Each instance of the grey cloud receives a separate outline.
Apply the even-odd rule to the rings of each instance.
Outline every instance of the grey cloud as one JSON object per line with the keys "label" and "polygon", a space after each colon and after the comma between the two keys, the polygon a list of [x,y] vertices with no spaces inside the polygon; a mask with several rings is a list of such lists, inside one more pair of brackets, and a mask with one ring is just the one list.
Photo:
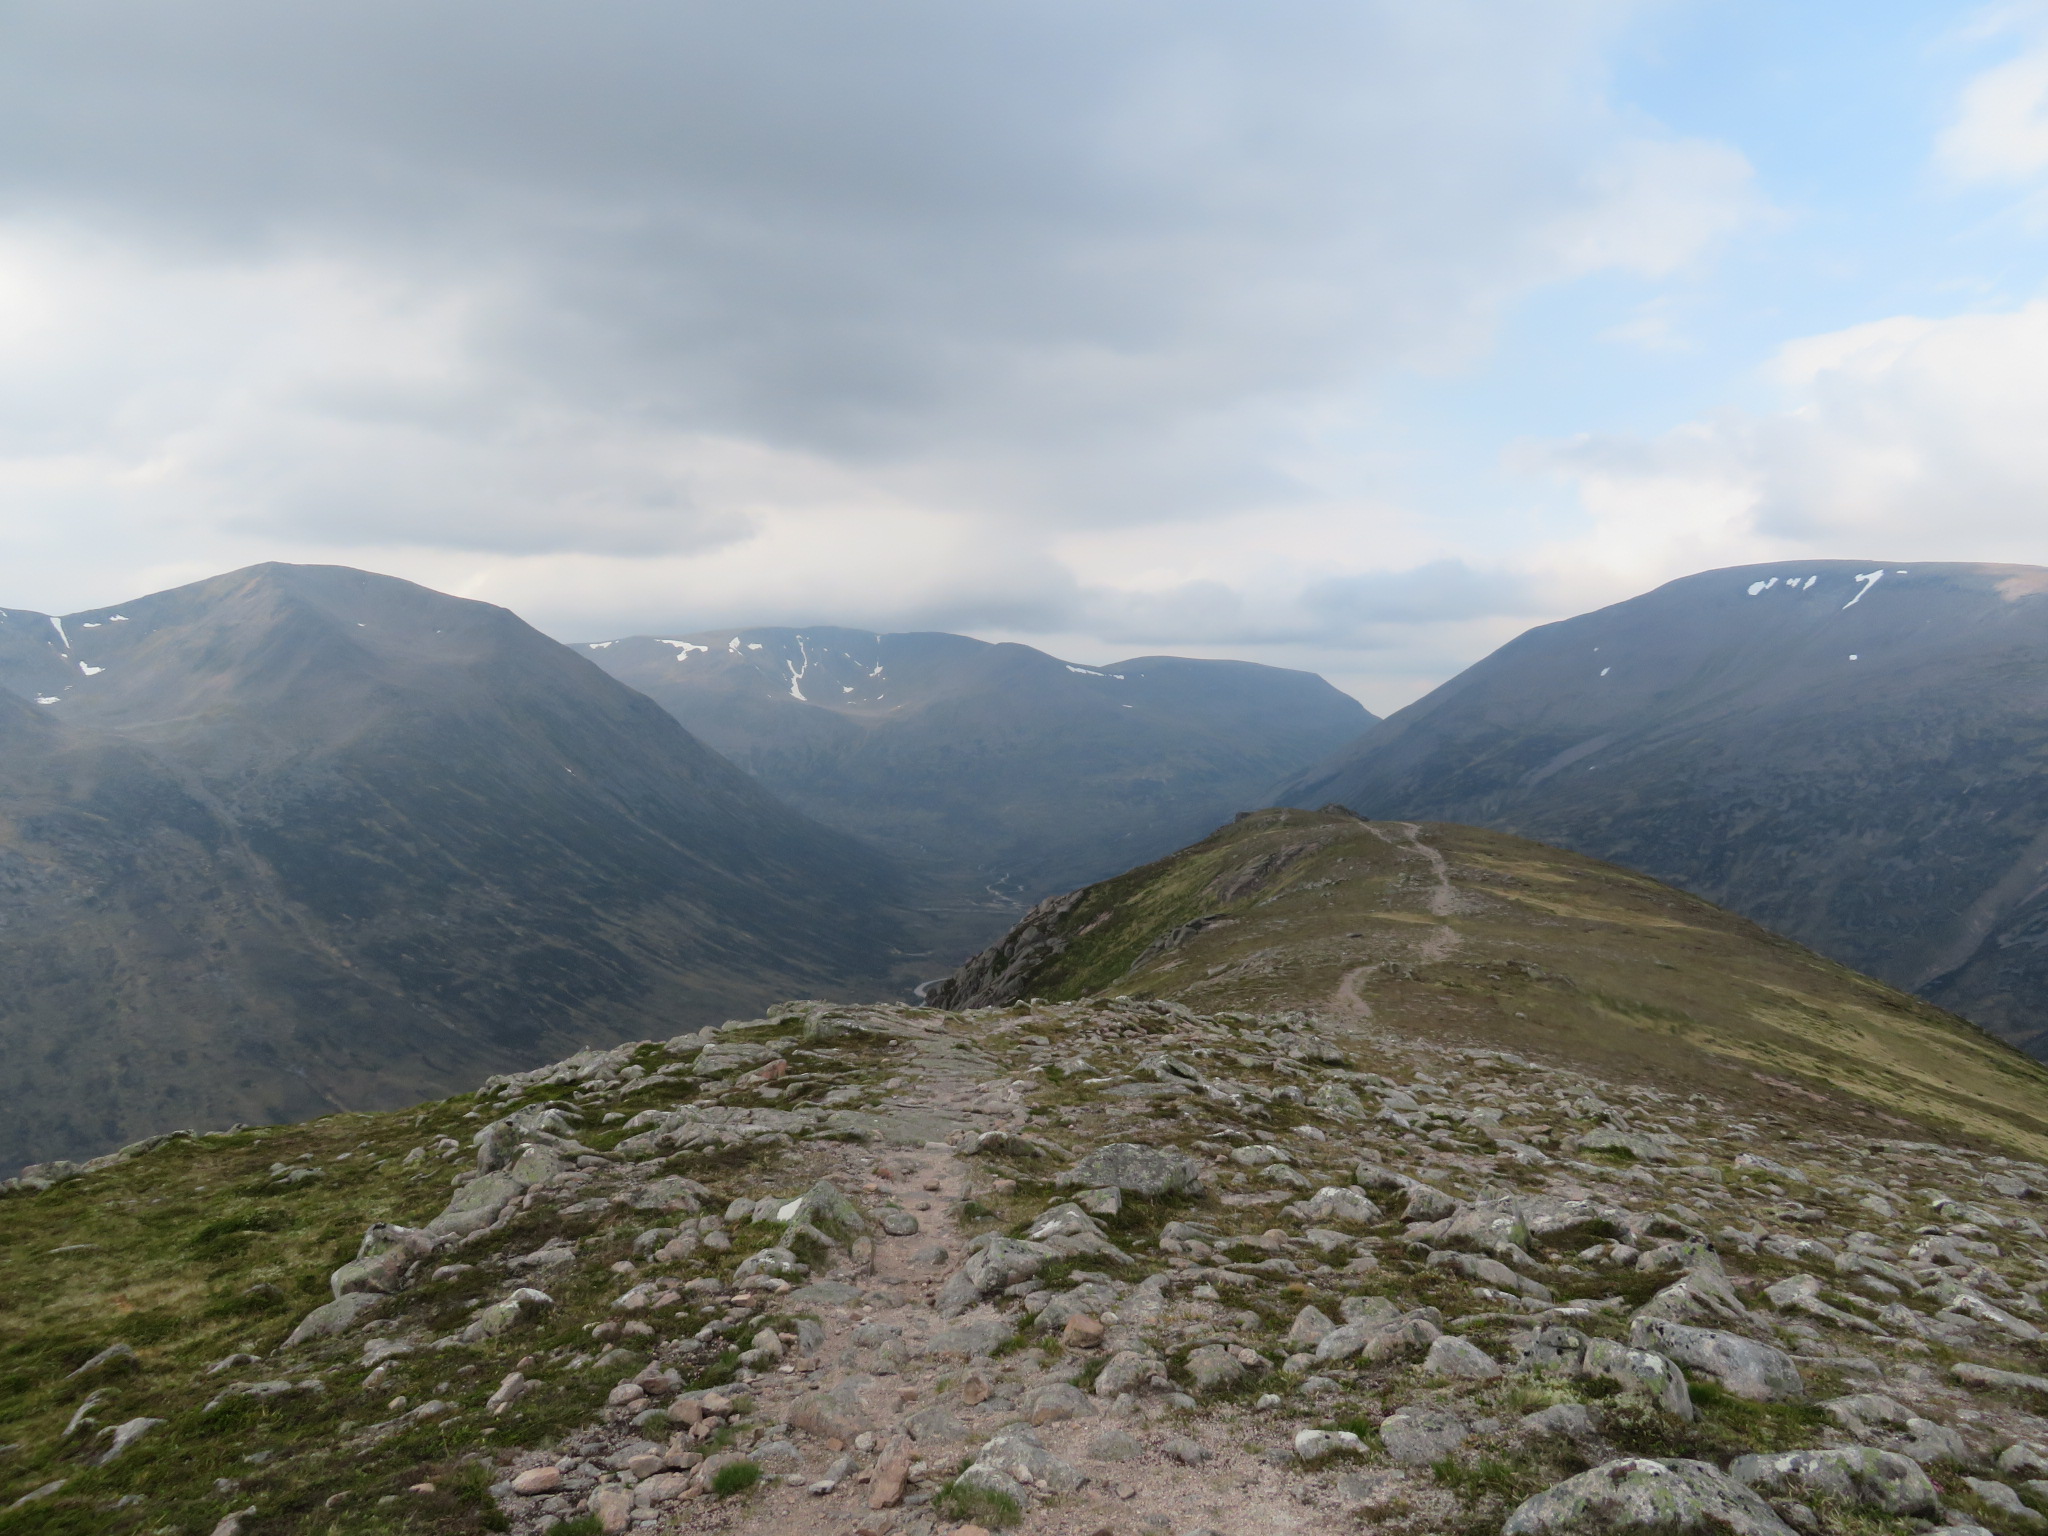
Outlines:
{"label": "grey cloud", "polygon": [[[1254,8],[1212,0],[882,0],[857,6],[805,0],[298,4],[228,0],[175,9],[133,0],[30,0],[0,26],[0,134],[18,149],[0,169],[0,216],[74,222],[179,263],[338,260],[401,292],[467,294],[475,312],[459,343],[479,382],[459,419],[432,425],[459,447],[421,479],[459,475],[465,454],[603,419],[684,455],[691,434],[721,434],[874,472],[903,494],[1052,523],[1147,519],[1296,495],[1285,454],[1304,408],[1348,398],[1393,364],[1456,354],[1513,295],[1565,272],[1563,228],[1602,216],[1588,168],[1626,135],[1586,87],[1586,62],[1629,7],[1618,0],[1279,1]],[[624,553],[723,536],[690,510],[579,519],[569,505],[567,546]],[[338,501],[256,484],[249,515],[281,533],[333,536]],[[553,548],[537,531],[494,543],[487,519],[458,512],[385,521],[450,547]],[[620,504],[652,506],[628,471]]]}

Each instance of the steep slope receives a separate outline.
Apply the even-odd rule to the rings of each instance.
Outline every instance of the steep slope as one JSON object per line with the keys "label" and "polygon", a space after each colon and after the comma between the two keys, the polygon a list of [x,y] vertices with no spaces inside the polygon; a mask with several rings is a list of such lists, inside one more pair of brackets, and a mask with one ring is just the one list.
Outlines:
{"label": "steep slope", "polygon": [[649,702],[503,610],[347,569],[269,565],[60,620],[9,612],[1,636],[0,771],[0,854],[11,911],[0,938],[7,1073],[0,1081],[0,1162],[90,1150],[193,1119],[278,1119],[333,1107],[391,1105],[586,1042],[711,1020],[780,993],[878,985],[894,945],[894,875],[877,854],[786,809]]}
{"label": "steep slope", "polygon": [[926,993],[936,1006],[960,1007],[1126,993],[1171,999],[1203,1011],[1308,1009],[1409,1037],[1525,1051],[1681,1091],[1695,1087],[1847,1128],[1912,1122],[1952,1138],[1976,1137],[2037,1157],[2048,1154],[2048,1070],[1966,1022],[1643,875],[1512,836],[1465,826],[1366,822],[1335,808],[1250,814],[1168,859],[1042,904],[999,945]]}
{"label": "steep slope", "polygon": [[2048,750],[2048,571],[2030,566],[1823,564],[1742,567],[1685,578],[1618,605],[1529,632],[1369,732],[1352,750],[1292,784],[1277,798],[1296,806],[1337,801],[1367,815],[1468,822],[1505,829],[1626,864],[1739,911],[1826,954],[1949,1007],[2037,1054],[2048,1054],[2048,808],[2038,785]]}
{"label": "steep slope", "polygon": [[1327,755],[1373,721],[1364,708],[1314,675],[1237,662],[1147,656],[1101,668],[1080,668],[1028,647],[944,634],[888,634],[823,628],[719,631],[679,639],[635,638],[578,647],[606,670],[653,698],[700,738],[755,775],[774,793],[827,824],[867,837],[928,872],[963,912],[963,947],[988,942],[1026,901],[1155,857],[1264,797],[1274,782]]}

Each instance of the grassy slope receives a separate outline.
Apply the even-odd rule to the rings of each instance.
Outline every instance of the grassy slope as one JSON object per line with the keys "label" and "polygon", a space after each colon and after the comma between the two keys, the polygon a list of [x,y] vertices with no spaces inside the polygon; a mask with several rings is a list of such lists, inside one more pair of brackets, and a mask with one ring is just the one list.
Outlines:
{"label": "grassy slope", "polygon": [[[1204,1011],[1306,1007],[1373,1020],[1399,1030],[1458,1038],[1643,1073],[1669,1086],[1687,1082],[1885,1135],[1912,1124],[2013,1149],[2030,1158],[2048,1157],[2048,1069],[1944,1011],[1820,957],[1735,915],[1619,867],[1504,834],[1440,823],[1408,829],[1331,812],[1271,811],[1244,818],[1176,855],[1090,888],[1059,924],[1071,945],[1024,980],[1021,993],[1057,999],[1112,992],[1173,998]],[[1227,918],[1136,964],[1162,935],[1205,916]],[[1443,856],[1447,894],[1423,848]]]}

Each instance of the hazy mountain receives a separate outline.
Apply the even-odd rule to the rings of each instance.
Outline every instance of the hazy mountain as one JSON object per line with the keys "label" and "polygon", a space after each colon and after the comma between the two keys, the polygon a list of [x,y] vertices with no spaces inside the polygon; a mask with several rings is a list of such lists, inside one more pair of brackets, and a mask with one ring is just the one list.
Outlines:
{"label": "hazy mountain", "polygon": [[175,1125],[292,1118],[327,1108],[395,1105],[590,1041],[676,1031],[796,993],[877,987],[895,946],[893,869],[868,847],[805,819],[683,731],[667,713],[504,610],[347,569],[265,565],[95,612],[1,615],[0,752],[0,1036],[10,1068],[0,1079],[0,1163],[91,1149]]}
{"label": "hazy mountain", "polygon": [[1722,903],[1836,958],[1930,998],[2041,1054],[2048,1054],[2048,811],[2041,773],[2048,756],[2048,570],[2014,566],[1827,562],[1744,567],[1691,576],[1624,603],[1529,632],[1369,732],[1354,748],[1293,784],[1280,798],[1301,805],[1338,801],[1366,815],[1459,820],[1503,828],[1624,863]]}
{"label": "hazy mountain", "polygon": [[966,920],[963,945],[980,944],[1000,931],[1024,900],[1116,872],[1178,846],[1238,810],[1263,802],[1273,782],[1325,756],[1373,722],[1362,707],[1315,675],[1240,662],[1145,656],[1097,669],[1073,665],[1026,646],[940,633],[897,634],[818,628],[723,630],[676,638],[632,638],[578,647],[601,666],[658,702],[701,739],[756,775],[774,793],[827,824],[861,834],[932,874],[944,891],[1008,897]]}
{"label": "hazy mountain", "polygon": [[1408,1038],[1459,1048],[1506,1049],[1684,1093],[1770,1101],[1801,1124],[1882,1134],[1909,1123],[1994,1142],[2030,1157],[2048,1154],[2048,1072],[1976,1026],[1639,873],[1502,833],[1464,826],[1362,821],[1345,811],[1272,810],[1245,817],[1162,861],[1042,903],[1002,941],[927,994],[945,1009],[1118,995],[1176,1000],[1201,1013],[1284,1013],[1364,1031],[1387,1049]]}

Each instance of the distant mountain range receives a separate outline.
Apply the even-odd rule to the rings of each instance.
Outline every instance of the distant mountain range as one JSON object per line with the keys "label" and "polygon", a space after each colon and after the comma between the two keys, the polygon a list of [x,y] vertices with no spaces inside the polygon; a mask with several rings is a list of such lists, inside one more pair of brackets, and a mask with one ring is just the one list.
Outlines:
{"label": "distant mountain range", "polygon": [[1276,799],[1301,807],[1337,801],[1367,816],[1476,822],[1614,860],[1699,894],[1980,1023],[2038,1056],[2048,1056],[2048,569],[2025,566],[1833,562],[1748,566],[1687,577],[1615,606],[1531,631],[1374,728],[1352,747],[1290,783]]}
{"label": "distant mountain range", "polygon": [[1027,647],[940,633],[888,634],[822,627],[707,631],[679,637],[639,637],[581,645],[581,652],[664,707],[698,737],[756,776],[772,792],[823,823],[862,835],[926,876],[940,901],[960,910],[935,944],[956,946],[938,956],[938,970],[996,936],[1031,899],[1111,874],[1179,847],[1239,810],[1266,803],[1273,785],[1353,740],[1375,717],[1314,674],[1238,662],[1146,656],[1099,667],[1078,666]]}
{"label": "distant mountain range", "polygon": [[65,615],[0,612],[0,1150],[0,1165],[105,1148],[171,1126],[294,1119],[340,1107],[389,1107],[590,1043],[677,1032],[799,994],[886,991],[903,937],[900,873],[869,846],[793,812],[645,698],[504,610],[349,569],[263,565],[107,609]]}

